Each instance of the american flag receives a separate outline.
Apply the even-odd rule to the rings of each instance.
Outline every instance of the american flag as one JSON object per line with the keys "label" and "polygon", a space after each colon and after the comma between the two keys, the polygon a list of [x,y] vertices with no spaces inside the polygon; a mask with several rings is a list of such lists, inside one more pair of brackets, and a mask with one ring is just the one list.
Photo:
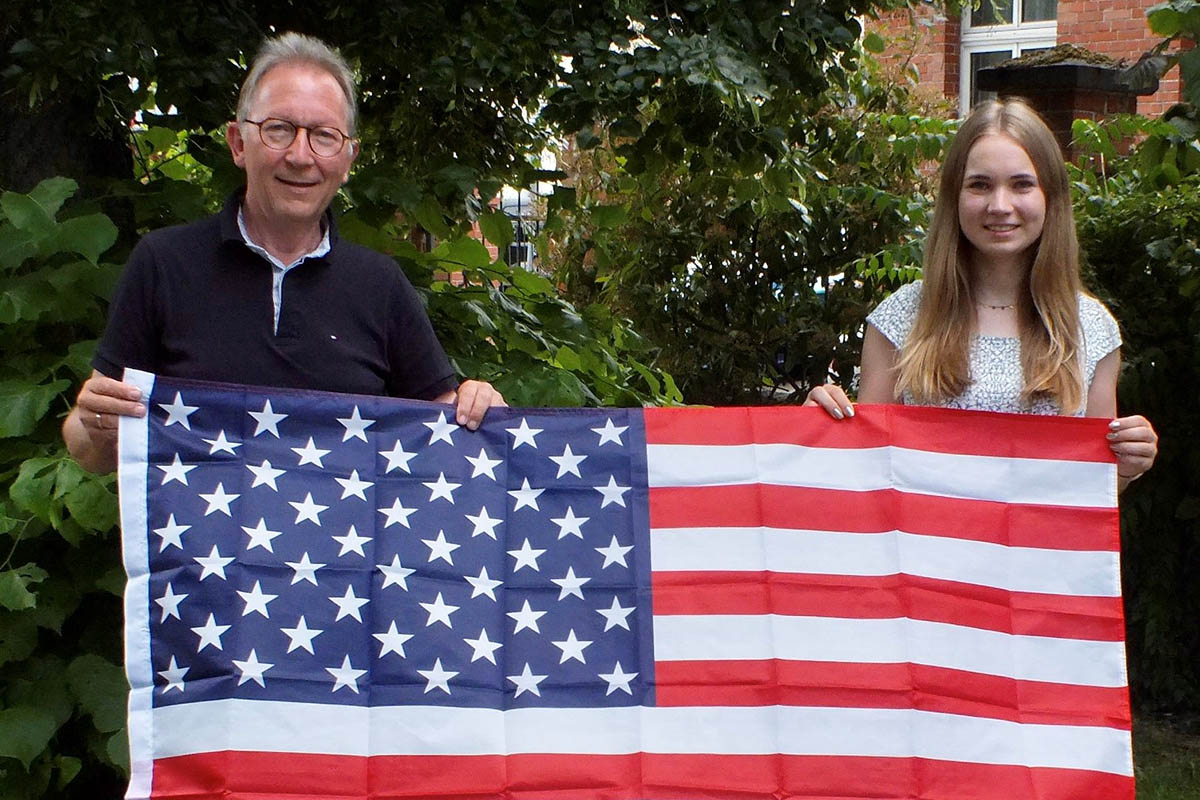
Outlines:
{"label": "american flag", "polygon": [[120,489],[128,588],[126,602],[132,776],[127,798],[605,798],[837,798],[1111,800],[1134,797],[1119,578],[1115,467],[1104,439],[1105,421],[864,405],[852,420],[834,423],[818,409],[491,409],[478,432],[459,428],[447,406],[392,399],[194,383],[129,371],[148,397],[148,417],[122,419]]}

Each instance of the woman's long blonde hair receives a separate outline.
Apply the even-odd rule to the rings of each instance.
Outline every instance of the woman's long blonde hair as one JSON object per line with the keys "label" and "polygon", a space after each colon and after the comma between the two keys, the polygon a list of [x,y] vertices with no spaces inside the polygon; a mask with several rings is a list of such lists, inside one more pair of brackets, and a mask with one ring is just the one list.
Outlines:
{"label": "woman's long blonde hair", "polygon": [[1068,415],[1084,404],[1084,382],[1080,360],[1082,344],[1078,310],[1079,279],[1079,251],[1064,160],[1054,136],[1037,114],[1021,100],[1003,99],[979,104],[963,123],[949,149],[943,167],[933,221],[926,244],[920,310],[897,363],[896,395],[908,391],[918,403],[943,402],[961,394],[970,384],[968,354],[976,301],[970,278],[970,244],[960,230],[958,206],[969,150],[981,136],[1004,133],[1020,144],[1032,160],[1046,203],[1046,217],[1018,303],[1024,403],[1039,398],[1050,398]]}

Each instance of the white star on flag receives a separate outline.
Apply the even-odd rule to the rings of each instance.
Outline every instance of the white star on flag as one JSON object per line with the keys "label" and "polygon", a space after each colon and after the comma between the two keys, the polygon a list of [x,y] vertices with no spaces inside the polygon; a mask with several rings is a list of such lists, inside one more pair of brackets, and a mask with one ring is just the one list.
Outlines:
{"label": "white star on flag", "polygon": [[378,657],[381,658],[389,653],[394,653],[403,658],[407,657],[403,646],[408,640],[413,639],[413,634],[399,633],[394,619],[390,624],[388,632],[371,634],[382,644],[381,650]]}
{"label": "white star on flag", "polygon": [[297,649],[303,649],[311,654],[315,654],[312,642],[314,638],[324,632],[322,629],[312,629],[308,627],[304,616],[302,614],[295,628],[282,628],[281,632],[289,638],[290,642],[287,650],[288,654]]}
{"label": "white star on flag", "polygon": [[540,556],[544,554],[547,550],[532,548],[528,538],[526,538],[523,543],[521,548],[507,551],[516,561],[513,571],[514,573],[527,566],[535,571],[540,571],[537,561]]}
{"label": "white star on flag", "polygon": [[181,394],[176,392],[174,400],[171,404],[158,403],[159,407],[168,413],[168,417],[164,423],[164,427],[168,427],[174,424],[178,423],[184,428],[190,431],[190,427],[189,416],[200,408],[197,406],[189,406],[184,404],[181,398]]}
{"label": "white star on flag", "polygon": [[422,541],[430,550],[427,564],[437,559],[444,560],[453,567],[452,552],[457,549],[462,546],[451,542],[446,539],[443,529],[439,531],[436,539],[427,539]]}
{"label": "white star on flag", "polygon": [[251,649],[249,656],[245,661],[233,659],[232,663],[239,669],[241,675],[238,681],[239,686],[249,681],[253,681],[265,688],[264,672],[275,665],[258,661],[255,649]]}
{"label": "white star on flag", "polygon": [[366,429],[377,421],[373,419],[363,419],[360,415],[359,407],[355,405],[350,418],[338,418],[337,421],[346,428],[342,440],[344,442],[352,438],[358,438],[367,443]]}
{"label": "white star on flag", "polygon": [[266,399],[262,411],[258,412],[251,411],[247,413],[256,420],[257,425],[253,435],[256,437],[264,432],[269,432],[276,438],[281,438],[277,427],[279,423],[289,415],[274,412],[270,400]]}
{"label": "white star on flag", "polygon": [[259,547],[273,553],[273,549],[272,540],[282,535],[282,531],[275,531],[267,529],[265,522],[265,518],[260,518],[256,527],[241,526],[242,530],[250,537],[246,547],[247,551]]}
{"label": "white star on flag", "polygon": [[399,498],[395,498],[393,505],[390,509],[378,509],[379,512],[385,514],[387,518],[384,524],[385,528],[389,527],[394,524],[398,523],[407,528],[412,528],[407,518],[416,512],[417,508],[407,508],[403,506]]}
{"label": "white star on flag", "polygon": [[269,618],[268,604],[279,596],[264,593],[261,588],[260,581],[256,580],[250,592],[238,591],[237,593],[245,603],[242,616],[247,616],[252,613],[258,613],[265,618]]}
{"label": "white star on flag", "polygon": [[405,579],[416,571],[415,570],[403,567],[399,559],[399,555],[394,555],[390,565],[380,564],[376,566],[380,571],[384,573],[385,578],[380,589],[386,588],[390,585],[396,585],[408,592],[408,587]]}
{"label": "white star on flag", "polygon": [[592,487],[603,495],[603,499],[601,505],[601,509],[612,503],[616,503],[624,507],[626,506],[623,496],[625,492],[629,492],[631,487],[617,485],[615,481],[615,476],[610,476],[608,485],[604,487]]}
{"label": "white star on flag", "polygon": [[521,609],[514,612],[507,612],[507,615],[515,621],[514,631],[514,635],[524,629],[532,630],[535,633],[540,634],[540,629],[537,621],[548,612],[542,611],[535,611],[531,607],[528,599],[525,599]]}
{"label": "white star on flag", "polygon": [[319,526],[321,525],[319,515],[330,507],[316,503],[314,502],[311,492],[306,494],[305,500],[299,502],[293,501],[288,502],[297,510],[297,516],[294,524],[298,524],[303,521],[310,521]]}
{"label": "white star on flag", "polygon": [[433,603],[419,603],[428,613],[428,618],[426,623],[426,627],[430,627],[436,622],[441,622],[449,628],[454,628],[449,617],[461,607],[448,604],[443,600],[443,595],[439,591]]}
{"label": "white star on flag", "polygon": [[332,451],[315,447],[314,438],[310,436],[304,447],[290,447],[299,457],[298,467],[307,464],[311,464],[324,469],[322,458]]}
{"label": "white star on flag", "polygon": [[531,428],[523,416],[519,427],[515,428],[507,428],[506,431],[514,436],[514,441],[511,449],[515,450],[523,444],[527,444],[534,449],[538,448],[534,437],[543,432],[543,429]]}
{"label": "white star on flag", "polygon": [[350,616],[360,623],[363,621],[360,612],[360,608],[371,601],[368,597],[359,598],[354,593],[352,584],[347,586],[345,593],[342,597],[334,596],[329,597],[330,601],[338,606],[338,612],[335,618],[335,622],[340,620],[344,617]]}
{"label": "white star on flag", "polygon": [[618,689],[632,696],[632,691],[629,683],[640,674],[636,672],[630,673],[625,673],[619,661],[617,661],[612,673],[600,673],[599,677],[604,680],[609,684],[606,695],[610,695]]}
{"label": "white star on flag", "polygon": [[190,628],[199,638],[197,649],[198,653],[210,646],[214,647],[218,651],[223,650],[221,636],[232,626],[228,625],[217,625],[214,614],[210,613],[206,625]]}
{"label": "white star on flag", "polygon": [[537,501],[537,498],[546,490],[542,488],[535,489],[531,488],[528,478],[524,478],[521,489],[515,490],[509,490],[508,494],[516,500],[514,511],[518,510],[524,507],[529,507],[536,511],[540,511]]}
{"label": "white star on flag", "polygon": [[565,515],[559,518],[551,518],[551,521],[559,527],[558,539],[562,539],[569,535],[573,535],[583,540],[581,527],[583,523],[589,521],[590,517],[576,517],[571,506],[568,506]]}
{"label": "white star on flag", "polygon": [[539,683],[549,676],[545,675],[536,675],[532,673],[529,663],[527,661],[521,674],[506,676],[508,680],[513,682],[516,686],[516,690],[514,694],[514,699],[527,691],[540,697]]}
{"label": "white star on flag", "polygon": [[491,518],[486,507],[482,507],[478,515],[465,515],[466,519],[473,523],[473,527],[472,538],[484,534],[495,540],[497,539],[496,526],[504,521],[502,518]]}
{"label": "white star on flag", "polygon": [[591,430],[599,435],[599,441],[598,446],[601,446],[608,442],[613,442],[620,446],[624,446],[620,436],[628,429],[628,426],[615,426],[611,418],[607,418],[604,426],[600,428],[591,428]]}
{"label": "white star on flag", "polygon": [[341,666],[336,668],[330,667],[325,668],[335,680],[332,693],[343,687],[349,688],[353,693],[358,694],[357,679],[366,674],[367,670],[353,668],[350,658],[346,654]]}
{"label": "white star on flag", "polygon": [[576,635],[573,629],[570,629],[566,640],[552,641],[551,643],[560,649],[562,653],[559,664],[565,663],[568,660],[577,660],[581,663],[586,663],[583,653],[584,649],[594,642],[587,640],[579,640]]}
{"label": "white star on flag", "polygon": [[614,564],[618,564],[623,567],[628,568],[625,556],[634,549],[632,545],[628,546],[623,546],[619,544],[617,537],[613,535],[609,545],[605,547],[598,547],[594,549],[605,557],[602,569]]}
{"label": "white star on flag", "polygon": [[554,462],[558,465],[558,471],[555,479],[561,478],[567,474],[572,474],[578,477],[582,477],[579,470],[579,466],[581,462],[587,459],[587,455],[576,455],[572,452],[569,444],[565,444],[563,455],[557,456],[549,456],[550,460]]}
{"label": "white star on flag", "polygon": [[427,685],[424,691],[426,694],[436,688],[440,689],[447,694],[451,694],[448,683],[450,679],[458,675],[460,672],[445,670],[442,666],[440,657],[435,659],[435,662],[432,668],[428,670],[417,670],[417,672],[427,679]]}
{"label": "white star on flag", "polygon": [[401,469],[403,472],[411,474],[408,462],[415,458],[417,454],[405,451],[398,440],[390,451],[379,451],[379,455],[383,456],[388,462],[385,473],[389,473],[395,469]]}
{"label": "white star on flag", "polygon": [[157,673],[165,679],[167,683],[163,690],[164,694],[172,689],[176,689],[182,693],[185,689],[183,678],[190,668],[178,666],[176,658],[172,655],[169,661],[168,668]]}
{"label": "white star on flag", "polygon": [[496,601],[497,599],[494,593],[494,589],[500,586],[503,582],[489,577],[487,571],[486,566],[481,567],[479,576],[475,577],[470,575],[465,575],[464,578],[473,588],[471,598],[473,599],[481,595],[485,595],[491,600]]}
{"label": "white star on flag", "polygon": [[437,481],[431,482],[423,482],[423,485],[431,491],[429,502],[432,502],[437,499],[444,499],[453,504],[454,502],[453,491],[461,486],[461,484],[447,481],[444,472],[439,473]]}
{"label": "white star on flag", "polygon": [[172,587],[172,583],[168,582],[163,596],[154,600],[163,611],[159,622],[163,622],[169,617],[173,617],[180,620],[182,619],[179,612],[179,604],[188,597],[188,593],[180,594],[176,594]]}
{"label": "white star on flag", "polygon": [[168,465],[155,465],[164,473],[162,481],[162,486],[172,481],[177,481],[184,485],[188,485],[187,473],[196,468],[196,465],[184,465],[181,459],[179,453],[176,453],[172,463]]}
{"label": "white star on flag", "polygon": [[371,541],[371,537],[364,537],[359,535],[356,530],[355,526],[351,525],[345,536],[332,536],[331,538],[340,544],[341,548],[338,557],[344,556],[351,552],[353,552],[365,558],[366,554],[363,549],[364,544]]}
{"label": "white star on flag", "polygon": [[481,629],[479,636],[475,639],[465,638],[463,641],[472,647],[473,651],[471,659],[472,663],[482,658],[493,664],[497,664],[494,653],[498,649],[504,645],[499,642],[494,642],[490,641],[487,635],[486,629]]}
{"label": "white star on flag", "polygon": [[230,507],[231,502],[241,496],[238,494],[227,494],[223,488],[223,483],[219,483],[213,492],[208,494],[202,493],[198,495],[208,503],[207,507],[203,516],[207,516],[218,511],[232,518],[232,513]]}
{"label": "white star on flag", "polygon": [[209,455],[214,455],[218,452],[226,452],[232,455],[236,455],[236,448],[241,446],[241,442],[232,442],[226,438],[225,430],[221,429],[216,439],[204,439],[205,442],[210,445]]}
{"label": "white star on flag", "polygon": [[254,476],[254,480],[250,488],[255,488],[261,485],[265,485],[275,491],[279,491],[275,480],[286,472],[285,470],[274,468],[268,459],[264,459],[261,465],[257,466],[250,464],[245,465],[251,472]]}
{"label": "white star on flag", "polygon": [[444,412],[440,412],[438,420],[434,422],[429,422],[423,423],[425,427],[430,428],[431,434],[428,444],[429,446],[439,441],[443,441],[453,446],[452,433],[459,429],[457,423],[446,421],[446,416]]}
{"label": "white star on flag", "polygon": [[619,602],[618,598],[614,595],[611,606],[607,609],[603,608],[596,609],[597,612],[604,617],[606,621],[604,631],[606,632],[614,627],[620,627],[626,630],[631,630],[627,618],[637,607],[622,607]]}
{"label": "white star on flag", "polygon": [[495,467],[502,463],[502,459],[491,459],[484,448],[481,448],[478,457],[465,456],[466,460],[472,464],[473,469],[471,479],[482,475],[486,475],[494,481],[497,479],[494,471]]}
{"label": "white star on flag", "polygon": [[374,485],[375,483],[359,479],[358,469],[354,469],[348,478],[338,477],[334,479],[343,487],[343,492],[340,499],[345,500],[351,496],[355,496],[363,500],[367,500],[364,490]]}
{"label": "white star on flag", "polygon": [[291,583],[293,585],[303,580],[317,587],[316,571],[321,568],[327,565],[323,563],[314,563],[310,561],[308,552],[304,552],[299,562],[284,562],[287,566],[293,569],[294,573]]}
{"label": "white star on flag", "polygon": [[181,535],[193,526],[178,524],[176,521],[173,513],[170,513],[168,519],[167,524],[163,527],[154,529],[154,533],[162,538],[159,552],[164,552],[167,546],[174,546],[183,550]]}
{"label": "white star on flag", "polygon": [[581,590],[582,585],[591,580],[589,577],[576,577],[573,567],[568,567],[567,573],[563,578],[551,579],[551,581],[560,587],[560,592],[558,600],[562,600],[569,595],[577,596],[579,599],[583,599],[583,594]]}
{"label": "white star on flag", "polygon": [[214,545],[208,557],[193,557],[193,560],[200,564],[204,568],[199,578],[200,582],[211,575],[215,575],[222,580],[227,580],[224,570],[224,567],[236,560],[232,557],[222,557],[219,552],[218,547]]}

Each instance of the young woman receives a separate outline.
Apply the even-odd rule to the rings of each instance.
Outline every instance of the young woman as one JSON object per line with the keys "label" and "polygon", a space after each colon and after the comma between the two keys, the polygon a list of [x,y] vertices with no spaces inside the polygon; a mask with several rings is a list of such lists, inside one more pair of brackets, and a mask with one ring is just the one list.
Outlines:
{"label": "young woman", "polygon": [[[933,221],[926,246],[923,279],[902,287],[868,315],[861,362],[859,402],[919,404],[1004,412],[1115,417],[1121,342],[1116,322],[1100,302],[1081,290],[1078,247],[1065,166],[1055,138],[1037,114],[1021,101],[1009,99],[980,104],[964,122],[946,154]],[[1107,438],[1117,458],[1120,490],[1151,468],[1157,452],[1157,435],[1145,417],[1131,416],[1112,420]],[[820,405],[837,419],[853,415],[853,407],[840,387],[830,384],[811,391],[805,405]]]}

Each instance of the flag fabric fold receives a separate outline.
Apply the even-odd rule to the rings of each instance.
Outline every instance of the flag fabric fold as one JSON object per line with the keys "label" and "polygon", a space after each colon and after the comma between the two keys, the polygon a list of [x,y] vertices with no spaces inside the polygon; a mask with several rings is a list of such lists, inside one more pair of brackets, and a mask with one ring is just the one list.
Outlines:
{"label": "flag fabric fold", "polygon": [[478,432],[459,427],[447,406],[383,398],[205,384],[128,371],[148,397],[148,416],[121,421],[119,485],[126,570],[126,660],[130,684],[131,798],[606,798],[853,798],[1130,800],[1133,796],[1129,709],[1120,595],[1116,479],[1103,421],[877,406],[835,424],[818,409],[491,409]]}

